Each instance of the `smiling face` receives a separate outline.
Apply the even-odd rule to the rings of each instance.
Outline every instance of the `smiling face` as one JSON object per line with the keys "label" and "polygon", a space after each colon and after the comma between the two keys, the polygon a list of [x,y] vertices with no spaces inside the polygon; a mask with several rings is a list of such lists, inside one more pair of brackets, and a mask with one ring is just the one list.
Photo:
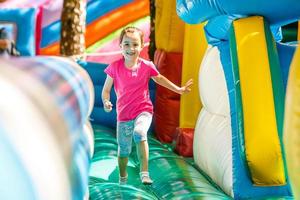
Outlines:
{"label": "smiling face", "polygon": [[126,62],[129,63],[135,63],[135,62],[139,56],[141,51],[143,47],[143,38],[142,31],[141,33],[138,29],[130,28],[126,30],[124,30],[123,34],[121,34],[121,38],[120,45],[122,51],[122,55],[123,55]]}

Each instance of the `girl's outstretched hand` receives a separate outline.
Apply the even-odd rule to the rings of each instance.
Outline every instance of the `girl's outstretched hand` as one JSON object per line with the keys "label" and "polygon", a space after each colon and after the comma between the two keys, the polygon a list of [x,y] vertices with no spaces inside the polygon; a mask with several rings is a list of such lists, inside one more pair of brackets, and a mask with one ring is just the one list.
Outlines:
{"label": "girl's outstretched hand", "polygon": [[185,84],[185,85],[180,88],[179,94],[183,94],[188,93],[191,91],[191,85],[193,85],[193,79],[189,79]]}
{"label": "girl's outstretched hand", "polygon": [[111,112],[112,110],[113,104],[108,100],[104,100],[103,103],[103,107],[105,112]]}

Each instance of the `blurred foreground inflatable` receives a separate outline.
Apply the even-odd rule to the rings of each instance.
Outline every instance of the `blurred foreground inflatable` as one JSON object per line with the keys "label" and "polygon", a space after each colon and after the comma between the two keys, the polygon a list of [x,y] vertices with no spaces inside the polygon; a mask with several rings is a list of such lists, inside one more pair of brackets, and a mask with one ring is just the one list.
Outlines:
{"label": "blurred foreground inflatable", "polygon": [[0,199],[50,199],[59,199],[63,200],[72,199],[82,199],[88,195],[88,175],[93,146],[93,131],[89,123],[88,118],[93,106],[94,98],[94,92],[92,83],[87,73],[77,64],[66,59],[51,57],[34,57],[28,58],[0,59],[0,89],[1,93],[0,108],[0,134],[1,140],[0,191]]}

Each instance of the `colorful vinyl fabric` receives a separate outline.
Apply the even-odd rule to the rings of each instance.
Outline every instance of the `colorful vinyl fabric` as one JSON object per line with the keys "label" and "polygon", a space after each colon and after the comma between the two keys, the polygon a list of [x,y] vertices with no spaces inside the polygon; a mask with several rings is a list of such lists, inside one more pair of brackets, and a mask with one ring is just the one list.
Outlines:
{"label": "colorful vinyl fabric", "polygon": [[[167,1],[159,0],[155,2],[155,37],[156,53],[155,51],[154,61],[160,73],[177,85],[181,85],[181,80],[182,58],[184,31],[185,26],[183,21],[180,20],[176,13],[176,1]],[[180,99],[179,95],[163,87],[158,85],[156,93],[155,108],[154,118],[156,135],[159,140],[163,142],[169,143],[176,139],[176,130],[179,125],[179,117]]]}
{"label": "colorful vinyl fabric", "polygon": [[[199,88],[201,92],[201,97],[203,108],[198,118],[194,139],[194,155],[195,163],[204,171],[228,194],[236,198],[257,198],[265,196],[290,196],[289,185],[265,187],[254,186],[254,182],[248,179],[252,176],[245,165],[246,159],[242,160],[245,147],[239,145],[242,144],[243,135],[240,131],[243,126],[242,121],[243,114],[236,114],[239,107],[236,102],[239,98],[236,97],[238,84],[234,83],[246,84],[236,77],[232,77],[233,71],[230,56],[235,54],[229,52],[229,45],[227,41],[219,42],[217,46],[209,47],[203,60],[200,71],[199,78]],[[273,139],[269,138],[267,139],[273,142],[277,139],[282,140],[281,136],[273,136]],[[282,84],[281,76],[274,76],[273,79]],[[254,142],[254,146],[258,148],[259,142]],[[275,69],[279,70],[278,65],[274,65]],[[259,94],[267,94],[265,93],[257,93],[255,96]],[[234,44],[232,50],[235,51]],[[270,154],[274,153],[271,149]],[[243,50],[240,46],[238,49]],[[272,50],[268,47],[268,51]],[[251,69],[255,69],[253,65]],[[260,152],[261,156],[264,153]],[[257,21],[255,24],[259,24]],[[254,112],[257,114],[260,112]]]}
{"label": "colorful vinyl fabric", "polygon": [[[245,151],[245,147],[240,145],[244,136],[241,131],[244,126],[251,127],[248,125],[243,125],[242,113],[236,115],[241,106],[235,104],[240,100],[235,96],[240,83],[245,85],[236,75],[232,70],[232,63],[237,63],[242,64],[241,59],[239,62],[233,61],[228,58],[236,58],[229,55],[236,55],[229,51],[229,45],[224,34],[219,34],[219,42],[217,35],[210,32],[209,35],[215,37],[208,40],[217,46],[207,49],[207,54],[202,63],[200,75],[200,84],[201,98],[205,111],[202,111],[198,119],[194,142],[194,155],[196,163],[219,185],[221,186],[226,193],[234,195],[234,198],[248,198],[266,195],[290,195],[289,186],[287,185],[279,186],[273,190],[273,186],[268,188],[259,186],[255,187],[253,181],[249,180],[250,174],[245,163],[241,158]],[[277,88],[276,92],[280,91],[283,92],[282,77],[278,72],[280,71],[278,64],[278,58],[274,57],[271,63],[273,70],[277,70],[277,73],[272,73],[272,78],[275,82],[274,85],[280,84]],[[268,139],[273,142],[279,139],[280,143],[276,142],[279,146],[283,138],[275,134],[272,140]],[[227,22],[221,23],[226,26],[220,27],[220,23],[216,23],[215,25],[225,31]],[[269,46],[264,51],[268,52],[272,55],[275,51]],[[212,31],[213,24],[209,23],[206,31]],[[250,126],[253,128],[260,124],[259,118],[255,118],[258,123]],[[260,94],[266,95],[268,92],[260,92],[255,94],[255,98]],[[235,45],[231,44],[232,51],[236,51]],[[262,46],[267,44],[261,43],[259,49],[264,49]],[[238,50],[242,52],[243,48],[239,46]],[[246,57],[254,56],[250,52]],[[254,142],[254,146],[258,148],[258,143]],[[282,94],[274,98],[277,103],[276,98],[284,95]],[[250,40],[251,34],[246,34]],[[269,31],[265,35],[272,35]],[[277,104],[282,106],[282,101]],[[250,30],[256,30],[253,26]],[[250,69],[254,70],[253,64]],[[253,34],[253,36],[258,36],[258,34]],[[254,169],[259,169],[256,165]],[[256,191],[251,194],[251,190]],[[278,194],[273,194],[275,190]],[[242,30],[246,31],[245,26]],[[234,73],[235,77],[230,76]],[[272,155],[273,150],[269,151]],[[278,146],[280,151],[282,147]],[[248,41],[244,38],[245,43]],[[258,74],[259,70],[255,70]],[[258,110],[255,114],[259,114]],[[277,172],[276,175],[281,175]],[[242,109],[243,111],[248,109]]]}
{"label": "colorful vinyl fabric", "polygon": [[[87,73],[77,64],[67,59],[50,57],[28,57],[26,58],[14,58],[0,60],[1,64],[1,77],[0,75],[1,86],[0,117],[1,130],[0,135],[6,139],[6,152],[10,152],[15,165],[19,165],[23,168],[20,172],[25,172],[21,177],[25,180],[13,180],[18,183],[14,185],[16,191],[24,189],[21,182],[30,181],[31,189],[29,187],[27,192],[31,192],[32,199],[82,199],[87,193],[89,163],[91,158],[90,151],[91,146],[88,141],[89,136],[83,134],[84,130],[83,126],[87,123],[88,116],[92,111],[94,95],[93,86]],[[9,188],[0,193],[0,197],[4,196],[8,196]],[[13,198],[22,198],[16,193]],[[1,182],[1,192],[3,188],[5,183]],[[2,163],[5,169],[6,162]],[[13,173],[6,172],[8,175]],[[0,155],[2,158],[2,151]]]}
{"label": "colorful vinyl fabric", "polygon": [[[158,139],[162,142],[168,143],[172,142],[175,138],[176,130],[179,124],[179,116],[180,96],[176,93],[161,86],[157,85],[156,89],[155,100],[154,125],[155,123],[155,133]],[[177,85],[180,85],[181,70],[182,60],[182,53],[167,52],[160,50],[156,50],[155,55],[155,59],[154,63],[156,64],[157,68],[161,74]]]}
{"label": "colorful vinyl fabric", "polygon": [[[62,7],[62,0],[25,0],[21,2],[11,1],[8,3],[4,2],[0,4],[1,11],[0,14],[0,22],[13,22],[18,28],[17,50],[19,48],[22,55],[59,55],[59,45],[61,24],[60,19]],[[86,41],[87,47],[95,43],[110,33],[120,28],[129,23],[146,16],[149,14],[149,2],[146,0],[121,0],[117,1],[113,0],[87,0],[87,20]],[[24,27],[28,27],[29,29],[25,31]]]}
{"label": "colorful vinyl fabric", "polygon": [[181,83],[185,83],[192,78],[194,82],[194,85],[192,90],[189,94],[181,96],[180,105],[180,111],[179,128],[194,128],[197,120],[198,115],[202,106],[201,103],[199,93],[201,92],[196,88],[198,85],[198,81],[199,67],[203,58],[207,45],[204,32],[204,24],[195,25],[191,25],[185,24],[184,44],[183,57],[182,72]]}
{"label": "colorful vinyl fabric", "polygon": [[[49,12],[55,8],[61,13],[62,5],[62,2],[60,6],[58,6],[56,2],[44,5],[43,4],[43,8],[45,15],[44,24],[42,34],[43,35],[41,43],[41,48],[44,48],[51,45],[51,44],[59,42],[60,36],[59,32],[61,24],[59,14],[56,19],[53,19],[53,12],[51,17]],[[86,7],[87,14],[86,18],[87,24],[91,23],[92,21],[96,20],[104,15],[106,14],[104,13],[110,12],[125,4],[130,2],[132,0],[125,0],[117,1],[109,0],[105,1],[101,0],[93,0],[95,1],[91,1],[87,2]]]}
{"label": "colorful vinyl fabric", "polygon": [[[210,0],[202,1],[192,0],[188,2],[184,0],[177,0],[176,6],[178,15],[182,18],[185,22],[193,24],[199,23],[215,17],[224,15],[238,17],[238,18],[256,15],[265,17],[267,21],[271,24],[280,26],[290,22],[294,20],[298,20],[300,13],[300,6],[298,0],[277,0],[276,3],[266,3],[265,1],[255,0],[245,2],[240,0],[221,0],[223,1],[215,0]],[[283,10],[287,10],[290,12],[280,12]]]}
{"label": "colorful vinyl fabric", "polygon": [[[274,4],[267,4],[261,1],[253,1],[243,2],[238,0],[234,1],[178,1],[177,3],[177,12],[181,19],[188,23],[201,23],[208,19],[208,23],[205,27],[206,36],[208,41],[213,47],[209,56],[205,58],[207,64],[215,64],[223,71],[224,79],[220,78],[223,72],[219,70],[214,72],[215,67],[205,73],[211,72],[211,76],[207,77],[206,87],[200,85],[203,96],[202,100],[203,106],[207,108],[198,118],[200,129],[196,132],[197,141],[201,141],[197,146],[199,154],[197,159],[201,168],[214,180],[229,194],[238,199],[249,198],[264,198],[270,196],[292,196],[289,186],[282,143],[282,135],[284,95],[284,69],[280,66],[277,52],[269,26],[276,32],[275,26],[280,26],[298,20],[300,16],[300,4],[296,0],[278,1]],[[224,101],[214,105],[211,103],[221,100],[217,98],[207,98],[215,96],[220,98],[227,94],[228,101],[227,106],[223,107]],[[226,86],[218,87],[219,83],[213,77],[219,77],[219,82],[225,80]],[[247,17],[257,15],[263,16],[263,22],[254,19],[261,17]],[[220,90],[225,87],[225,93],[219,94],[213,94]],[[212,161],[210,157],[216,158],[216,154],[219,162]],[[209,80],[215,80],[214,85],[209,85]],[[282,14],[282,9],[291,10]],[[280,59],[288,61],[288,56]],[[227,180],[230,176],[232,172],[232,180]],[[229,31],[231,24],[234,31]],[[230,137],[230,141],[223,139]],[[232,162],[228,162],[232,155]]]}
{"label": "colorful vinyl fabric", "polygon": [[194,135],[193,150],[195,164],[202,170],[218,185],[219,185],[226,194],[233,196],[233,171],[232,167],[233,163],[232,156],[232,140],[231,121],[229,101],[224,73],[220,59],[220,53],[217,47],[212,47],[210,44],[203,58],[199,73],[199,85],[198,85],[200,92],[201,102],[203,106],[196,122]]}
{"label": "colorful vinyl fabric", "polygon": [[207,45],[204,32],[204,24],[194,25],[190,25],[186,24],[185,27],[184,39],[183,58],[182,71],[181,82],[183,84],[192,78],[194,83],[192,90],[189,94],[182,95],[180,99],[179,122],[179,126],[177,130],[176,146],[175,150],[179,155],[186,156],[193,156],[193,151],[194,129],[195,128],[198,115],[202,106],[199,93],[200,91],[196,88],[198,85],[198,77],[200,65]]}
{"label": "colorful vinyl fabric", "polygon": [[16,35],[16,39],[15,41],[17,50],[19,51],[21,55],[26,56],[31,56],[35,55],[35,48],[36,40],[35,42],[36,32],[36,21],[38,10],[39,9],[33,8],[1,8],[0,11],[0,24],[5,23],[11,23],[15,26],[14,29],[14,34]]}
{"label": "colorful vinyl fabric", "polygon": [[[14,8],[19,7],[37,7],[43,4],[45,4],[49,3],[50,0],[26,0],[22,1],[16,0],[11,0],[8,2],[9,1],[5,1],[1,2],[1,7],[5,8],[14,7]],[[51,0],[54,1],[58,1],[56,0]]]}
{"label": "colorful vinyl fabric", "polygon": [[[271,36],[271,32],[262,17],[253,17],[238,20],[233,23],[234,35],[230,38],[232,57],[234,75],[234,79],[240,79],[240,86],[236,88],[237,116],[241,116],[239,128],[237,129],[240,141],[234,141],[233,145],[243,142],[244,146],[238,147],[245,157],[246,167],[249,171],[245,177],[248,177],[250,171],[251,183],[251,189],[256,192],[257,196],[261,191],[261,194],[271,192],[273,186],[278,188],[278,195],[286,194],[290,194],[289,187],[287,180],[282,144],[283,109],[284,103],[284,91],[283,82],[280,70],[279,61]],[[242,171],[236,171],[240,179]],[[271,186],[268,188],[262,189],[258,186]],[[255,30],[255,34],[252,34],[249,38],[249,33]],[[245,193],[251,191],[250,188],[245,189]],[[257,98],[250,100],[250,96],[254,96]],[[237,190],[238,180],[235,187]],[[271,162],[272,168],[269,168]],[[236,161],[237,157],[233,156]],[[252,64],[250,65],[250,59]]]}
{"label": "colorful vinyl fabric", "polygon": [[175,6],[176,8],[176,3],[175,1],[165,0],[156,0],[155,3],[155,12],[156,10],[155,17],[155,40],[156,48],[168,52],[174,52],[178,53],[183,51],[183,47],[184,27],[184,22],[177,17]]}
{"label": "colorful vinyl fabric", "polygon": [[[234,31],[234,36],[232,36],[233,44],[235,41],[236,53],[233,57],[234,65],[238,63],[238,66],[234,66],[235,76],[238,76],[240,81],[240,88],[237,92],[241,99],[242,111],[237,111],[243,114],[245,154],[249,169],[251,174],[251,178],[254,185],[270,186],[287,184],[284,170],[283,155],[280,143],[280,138],[282,134],[284,95],[283,82],[280,73],[278,58],[272,53],[276,50],[271,48],[274,44],[270,38],[271,33],[267,34],[268,28],[265,28],[263,18],[259,17],[252,17],[238,20],[233,23]],[[254,31],[256,34],[251,37],[248,35]],[[271,169],[267,166],[273,165]],[[248,98],[251,96],[256,98]],[[263,156],[260,152],[264,152]]]}
{"label": "colorful vinyl fabric", "polygon": [[[87,16],[86,39],[86,43],[87,47],[92,45],[112,32],[136,20],[146,16],[149,14],[149,2],[146,0],[138,0],[106,1],[99,0],[94,2],[90,1],[87,5]],[[56,21],[48,26],[43,28],[42,36],[41,51],[41,55],[59,55],[59,39],[60,21]],[[102,12],[98,12],[100,8]]]}

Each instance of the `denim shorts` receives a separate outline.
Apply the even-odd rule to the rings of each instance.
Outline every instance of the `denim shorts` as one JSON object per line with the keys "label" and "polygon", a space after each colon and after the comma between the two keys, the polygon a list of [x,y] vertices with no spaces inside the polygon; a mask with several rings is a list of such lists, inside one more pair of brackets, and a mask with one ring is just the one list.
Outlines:
{"label": "denim shorts", "polygon": [[118,152],[118,156],[123,157],[128,157],[131,152],[132,146],[132,139],[133,137],[135,143],[138,143],[142,141],[146,141],[147,139],[147,133],[151,124],[152,120],[152,114],[151,114],[147,112],[143,112],[137,116],[136,119],[130,121],[122,122],[118,122],[117,125],[117,132]]}

